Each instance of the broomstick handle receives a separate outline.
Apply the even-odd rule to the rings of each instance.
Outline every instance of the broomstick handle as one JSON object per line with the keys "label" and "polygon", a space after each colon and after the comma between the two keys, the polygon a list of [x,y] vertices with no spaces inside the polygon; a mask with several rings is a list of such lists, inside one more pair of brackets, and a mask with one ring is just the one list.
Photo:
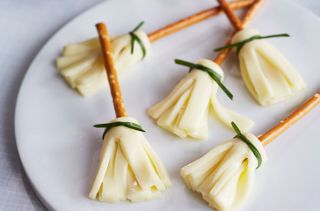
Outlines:
{"label": "broomstick handle", "polygon": [[[150,42],[154,42],[164,37],[172,34],[185,28],[193,25],[214,16],[218,15],[222,10],[223,9],[219,6],[204,10],[192,15],[177,21],[168,25],[149,34],[148,35]],[[229,4],[229,6],[231,10],[235,10],[243,8],[248,6],[252,4],[255,0],[243,0],[239,1],[236,1]]]}
{"label": "broomstick handle", "polygon": [[316,93],[311,98],[306,101],[297,109],[287,117],[281,121],[275,126],[262,135],[258,137],[264,146],[265,145],[269,144],[271,142],[290,127],[304,116],[310,112],[315,107],[320,104],[320,93]]}
{"label": "broomstick handle", "polygon": [[100,44],[101,45],[102,53],[104,64],[106,70],[110,88],[111,96],[112,94],[114,108],[116,115],[116,117],[122,117],[127,116],[125,105],[122,98],[121,89],[118,79],[117,72],[114,66],[114,64],[112,56],[112,47],[108,30],[105,24],[103,23],[97,23],[96,26],[98,32]]}
{"label": "broomstick handle", "polygon": [[238,17],[232,10],[226,0],[216,0],[218,1],[220,6],[224,12],[227,16],[232,25],[233,25],[234,29],[238,31],[243,29],[244,26],[243,25],[241,21]]}

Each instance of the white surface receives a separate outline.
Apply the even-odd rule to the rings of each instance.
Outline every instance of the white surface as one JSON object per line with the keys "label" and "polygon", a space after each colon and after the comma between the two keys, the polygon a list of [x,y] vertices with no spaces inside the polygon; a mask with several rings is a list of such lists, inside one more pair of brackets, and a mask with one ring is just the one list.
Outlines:
{"label": "white surface", "polygon": [[[26,178],[22,172],[15,146],[13,124],[13,118],[16,95],[26,68],[43,43],[52,33],[73,16],[95,2],[79,0],[76,5],[72,0],[56,1],[45,1],[34,0],[25,2],[4,0],[0,2],[0,25],[5,28],[11,30],[4,30],[0,35],[0,44],[2,47],[0,53],[0,62],[1,66],[0,77],[1,86],[0,101],[1,104],[0,109],[1,124],[0,129],[0,193],[0,210],[38,210],[43,208],[34,195]],[[303,146],[306,153],[310,152],[311,156],[303,159],[296,163],[289,162],[287,167],[287,160],[283,160],[281,165],[274,169],[276,173],[272,175],[273,179],[279,177],[279,183],[273,182],[273,188],[281,183],[287,176],[276,174],[284,167],[283,171],[288,171],[296,176],[287,178],[288,182],[284,188],[288,189],[288,192],[295,192],[300,193],[303,183],[295,184],[296,178],[300,177],[299,169],[295,166],[299,167],[303,165],[305,169],[310,169],[310,175],[316,172],[311,167],[314,163],[305,165],[305,161],[309,160],[316,160],[316,153],[312,154],[316,149],[312,149],[312,145],[302,145],[301,140],[296,139],[294,143],[283,141],[276,142],[269,147],[269,158],[272,153],[278,156],[268,162],[273,166],[275,161],[282,157],[290,158],[295,149]],[[281,202],[290,204],[292,210],[299,210],[297,203],[301,204],[301,200],[292,200],[288,199],[283,202],[283,194],[275,192],[276,188],[271,193],[277,195],[274,206]],[[319,2],[315,0],[297,0],[318,14],[320,6]],[[306,133],[310,132],[307,123],[304,127],[301,124],[294,127],[297,132],[291,135],[284,135],[281,139],[288,139],[298,134],[300,130],[304,130]],[[315,204],[310,204],[310,200],[318,198],[318,195],[314,194],[302,202],[307,205],[312,206]],[[317,191],[319,187],[313,186],[307,186],[306,190]],[[287,149],[283,155],[280,151],[285,147],[290,147],[290,154]],[[316,73],[316,67],[317,63],[315,59],[313,69]],[[263,181],[267,183],[268,176],[265,174]],[[260,195],[266,194],[270,196],[270,192],[264,192]],[[309,210],[316,210],[316,207],[309,207]],[[290,22],[293,26],[297,26],[295,22]],[[255,186],[259,186],[264,185],[260,183]],[[272,207],[273,211],[278,209]],[[306,56],[301,56],[306,60]],[[308,140],[306,135],[304,140]],[[287,17],[283,16],[282,19]]]}

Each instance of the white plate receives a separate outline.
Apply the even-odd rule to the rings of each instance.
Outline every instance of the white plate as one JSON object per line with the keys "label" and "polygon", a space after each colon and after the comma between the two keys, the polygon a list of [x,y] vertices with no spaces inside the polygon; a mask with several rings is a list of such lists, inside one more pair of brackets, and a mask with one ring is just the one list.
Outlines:
{"label": "white plate", "polygon": [[[131,73],[121,80],[122,87],[128,112],[139,120],[147,131],[146,136],[167,167],[173,182],[173,187],[167,191],[157,200],[133,204],[126,202],[114,204],[109,204],[88,200],[87,195],[96,169],[102,131],[92,127],[93,124],[105,122],[115,118],[108,89],[90,98],[82,98],[68,87],[57,73],[53,64],[64,44],[83,40],[96,35],[94,24],[99,21],[107,21],[112,34],[117,35],[132,29],[141,19],[146,21],[145,28],[148,32],[200,10],[213,6],[214,0],[178,0],[174,1],[164,0],[109,0],[93,8],[74,20],[57,33],[44,47],[35,59],[28,71],[21,88],[16,109],[16,134],[18,150],[26,172],[37,192],[48,208],[58,210],[140,210],[210,210],[197,194],[193,193],[186,188],[179,175],[180,168],[209,150],[213,146],[232,137],[233,133],[219,124],[211,117],[209,140],[202,142],[183,141],[167,133],[155,125],[145,112],[149,106],[163,98],[187,72],[187,69],[174,64],[173,59],[178,58],[194,61],[200,58],[212,58],[215,54],[212,49],[221,45],[232,29],[224,16],[208,20],[162,40],[152,44],[152,56],[146,61],[132,69]],[[320,32],[320,22],[316,16],[301,8],[284,1],[267,1],[257,13],[251,26],[259,29],[264,34],[280,33],[285,32],[291,34],[292,38],[283,38],[268,40],[277,46],[297,68],[308,85],[308,91],[286,102],[265,108],[258,106],[249,95],[238,74],[235,61],[224,65],[226,76],[225,82],[235,94],[235,99],[232,103],[220,92],[220,99],[229,107],[254,119],[257,123],[253,131],[257,133],[261,133],[287,115],[289,111],[299,104],[319,88],[320,76],[319,66]],[[319,129],[320,125],[320,109],[318,108],[266,148],[269,159],[264,168],[257,170],[255,187],[246,206],[247,210],[316,210],[319,203],[320,193],[320,171],[319,167],[320,155]]]}

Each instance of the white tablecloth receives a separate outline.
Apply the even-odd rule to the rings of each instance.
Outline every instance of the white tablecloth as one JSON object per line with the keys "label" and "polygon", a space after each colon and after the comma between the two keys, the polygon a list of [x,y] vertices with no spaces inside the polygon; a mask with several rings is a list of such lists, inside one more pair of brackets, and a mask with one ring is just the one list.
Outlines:
{"label": "white tablecloth", "polygon": [[[14,114],[16,99],[20,84],[27,69],[32,60],[40,49],[53,34],[57,30],[76,15],[102,0],[16,0],[0,0],[0,88],[0,189],[0,211],[15,210],[46,210],[35,194],[28,181],[23,171],[18,155],[15,142],[14,127]],[[320,16],[320,0],[294,0],[298,3],[301,4],[314,12]]]}

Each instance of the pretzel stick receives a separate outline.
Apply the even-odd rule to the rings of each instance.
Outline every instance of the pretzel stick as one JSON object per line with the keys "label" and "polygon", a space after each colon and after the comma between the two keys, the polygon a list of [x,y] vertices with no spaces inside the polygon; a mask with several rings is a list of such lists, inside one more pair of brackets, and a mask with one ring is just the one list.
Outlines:
{"label": "pretzel stick", "polygon": [[[153,42],[159,39],[190,26],[200,22],[211,17],[218,15],[222,10],[220,6],[219,6],[201,11],[195,14],[175,22],[155,31],[149,34],[148,36],[151,42]],[[243,1],[238,1],[230,3],[229,6],[232,10],[240,9],[252,4],[255,0],[241,0]]]}
{"label": "pretzel stick", "polygon": [[250,7],[249,8],[247,12],[245,17],[243,17],[242,22],[243,28],[246,27],[249,22],[252,18],[252,17],[255,12],[261,5],[263,1],[261,0],[256,0],[254,4]]}
{"label": "pretzel stick", "polygon": [[109,34],[106,25],[103,23],[97,23],[96,26],[99,36],[102,52],[104,63],[108,78],[111,93],[113,100],[114,109],[116,114],[116,117],[122,117],[127,116],[127,115],[124,103],[122,97],[121,90],[117,75],[117,72],[114,66],[113,57],[112,59],[111,44]]}
{"label": "pretzel stick", "polygon": [[239,17],[235,15],[229,5],[225,0],[216,0],[218,1],[220,6],[227,16],[232,25],[233,25],[234,29],[238,31],[243,29],[244,28],[242,23],[240,22],[242,21],[238,18]]}
{"label": "pretzel stick", "polygon": [[262,135],[258,137],[260,141],[261,141],[263,145],[266,145],[273,141],[278,136],[289,128],[296,122],[311,111],[315,107],[320,104],[320,93],[316,93],[315,95],[305,102],[296,110],[278,124],[272,128]]}
{"label": "pretzel stick", "polygon": [[[240,30],[246,26],[249,22],[251,19],[254,13],[262,3],[262,0],[256,0],[249,8],[244,17],[243,17],[241,29]],[[215,57],[214,62],[218,64],[222,64],[225,60],[231,51],[231,49],[227,49],[220,51],[218,55]],[[232,34],[231,38],[226,42],[226,45],[230,44],[234,35],[238,32],[237,28]],[[222,5],[220,5],[222,9],[223,9]],[[227,4],[227,7],[230,7],[230,5],[228,6]],[[220,2],[220,0],[219,0],[219,4]],[[236,18],[238,19],[237,16]]]}

